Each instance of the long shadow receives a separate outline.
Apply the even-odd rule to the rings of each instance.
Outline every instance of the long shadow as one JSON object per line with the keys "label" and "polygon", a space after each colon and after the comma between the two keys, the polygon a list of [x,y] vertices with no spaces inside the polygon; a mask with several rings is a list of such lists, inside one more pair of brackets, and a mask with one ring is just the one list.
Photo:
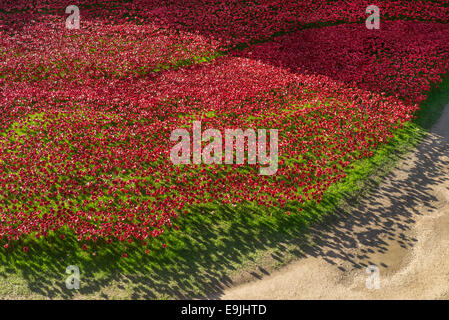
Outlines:
{"label": "long shadow", "polygon": [[[428,136],[413,153],[408,155],[402,160],[403,167],[388,175],[383,184],[365,199],[354,209],[340,210],[333,214],[323,223],[310,229],[313,246],[308,247],[304,250],[309,256],[320,257],[332,264],[348,266],[352,268],[358,268],[365,267],[370,264],[370,256],[377,254],[385,254],[393,242],[403,248],[412,247],[417,240],[408,234],[408,232],[418,216],[439,209],[433,204],[439,200],[435,195],[434,188],[447,181],[448,177],[449,160],[447,156],[449,149],[449,133],[447,129],[444,135],[434,134]],[[364,254],[357,256],[352,256],[350,248],[361,249]],[[449,118],[449,107],[443,116]],[[443,123],[447,125],[447,120]],[[385,261],[384,265],[388,266]]]}
{"label": "long shadow", "polygon": [[[394,96],[398,93],[400,98],[410,101],[415,101],[421,89],[423,80],[426,76],[415,74],[414,70],[408,71],[404,69],[404,65],[409,62],[409,56],[415,56],[426,64],[433,65],[433,53],[436,47],[442,50],[441,55],[449,51],[449,26],[441,24],[430,24],[423,22],[397,21],[387,21],[382,24],[382,28],[378,30],[368,30],[364,24],[349,24],[302,30],[278,37],[269,42],[247,48],[241,51],[234,51],[233,54],[250,59],[257,60],[267,64],[285,69],[297,75],[313,75],[324,76],[330,81],[334,81],[343,86],[347,85],[353,88],[358,88],[379,94],[385,92]],[[440,73],[449,72],[441,67]]]}

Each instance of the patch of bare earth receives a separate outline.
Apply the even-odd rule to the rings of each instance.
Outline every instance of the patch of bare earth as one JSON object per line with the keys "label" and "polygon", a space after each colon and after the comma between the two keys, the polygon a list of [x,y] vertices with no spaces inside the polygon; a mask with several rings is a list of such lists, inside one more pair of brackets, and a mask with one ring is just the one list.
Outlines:
{"label": "patch of bare earth", "polygon": [[[219,298],[226,299],[449,299],[449,104],[438,123],[432,128],[431,132],[415,150],[404,157],[399,164],[376,189],[355,208],[348,213],[340,214],[329,224],[315,228],[311,233],[314,245],[305,251],[304,257],[260,279],[226,289]],[[380,289],[370,289],[366,288],[367,269],[368,265],[377,265],[380,271]]]}

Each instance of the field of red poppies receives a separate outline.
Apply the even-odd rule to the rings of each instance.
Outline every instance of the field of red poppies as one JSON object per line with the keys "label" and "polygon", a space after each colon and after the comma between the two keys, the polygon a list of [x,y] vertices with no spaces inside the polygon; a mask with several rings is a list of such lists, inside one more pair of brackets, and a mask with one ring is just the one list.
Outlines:
{"label": "field of red poppies", "polygon": [[[28,251],[27,238],[76,237],[82,249],[88,251],[92,244],[101,241],[105,247],[122,241],[144,247],[164,233],[177,233],[177,217],[194,214],[196,206],[206,203],[233,207],[243,204],[286,215],[301,215],[311,202],[319,203],[329,186],[344,182],[347,170],[358,160],[372,156],[379,146],[390,141],[398,130],[411,121],[430,89],[442,81],[449,71],[449,1],[376,1],[381,11],[381,29],[369,31],[365,25],[367,1],[279,1],[275,0],[229,1],[202,0],[178,1],[79,0],[81,29],[66,30],[65,1],[0,1],[0,243],[5,254],[15,249]],[[190,128],[194,120],[201,120],[203,128],[275,128],[279,130],[279,169],[274,176],[259,176],[259,165],[174,165],[170,160],[170,133],[177,128]]]}

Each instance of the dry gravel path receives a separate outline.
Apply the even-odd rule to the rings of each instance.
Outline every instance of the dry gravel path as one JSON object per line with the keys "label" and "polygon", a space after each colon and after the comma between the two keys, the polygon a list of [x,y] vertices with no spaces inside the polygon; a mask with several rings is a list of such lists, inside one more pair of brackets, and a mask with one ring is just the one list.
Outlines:
{"label": "dry gravel path", "polygon": [[[406,155],[384,181],[348,215],[338,218],[326,228],[312,231],[315,245],[304,257],[258,280],[232,287],[224,291],[220,298],[225,299],[449,299],[449,104],[445,109],[439,122],[435,124],[430,133],[414,151]],[[380,271],[380,289],[367,289],[365,284],[367,276],[366,267],[373,264],[378,266]]]}

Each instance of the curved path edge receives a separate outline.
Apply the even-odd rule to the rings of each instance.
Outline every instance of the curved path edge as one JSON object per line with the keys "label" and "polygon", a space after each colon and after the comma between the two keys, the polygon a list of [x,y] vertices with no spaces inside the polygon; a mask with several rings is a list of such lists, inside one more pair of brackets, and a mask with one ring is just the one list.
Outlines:
{"label": "curved path edge", "polygon": [[[357,207],[350,210],[349,214],[339,218],[324,230],[312,230],[314,246],[304,257],[258,280],[225,289],[220,299],[449,299],[449,105],[447,105],[441,117],[428,134],[414,151],[407,154],[381,184],[372,191]],[[366,282],[369,275],[367,269],[371,264],[379,267],[379,289],[367,288]]]}

